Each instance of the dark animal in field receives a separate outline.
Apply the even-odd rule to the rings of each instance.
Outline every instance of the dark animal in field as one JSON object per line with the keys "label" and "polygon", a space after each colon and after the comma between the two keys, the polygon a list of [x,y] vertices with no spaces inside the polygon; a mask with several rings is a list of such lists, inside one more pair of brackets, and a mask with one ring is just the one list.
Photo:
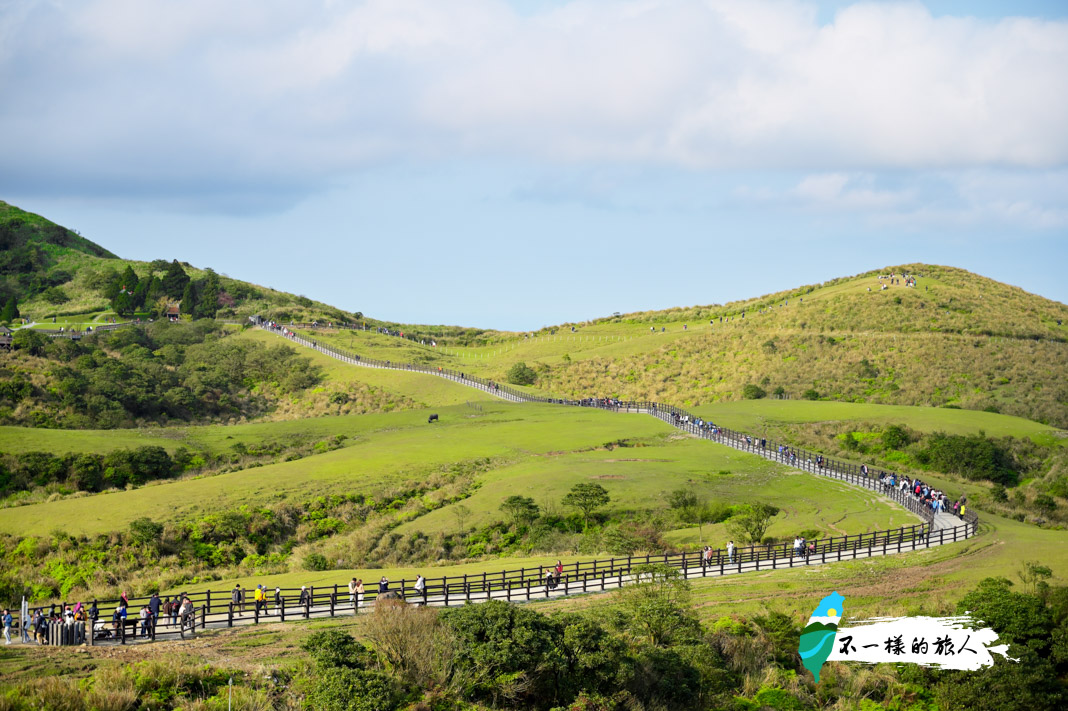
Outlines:
{"label": "dark animal in field", "polygon": [[439,416],[435,413],[436,414],[431,414],[428,418],[428,423],[432,423],[437,421],[439,420]]}

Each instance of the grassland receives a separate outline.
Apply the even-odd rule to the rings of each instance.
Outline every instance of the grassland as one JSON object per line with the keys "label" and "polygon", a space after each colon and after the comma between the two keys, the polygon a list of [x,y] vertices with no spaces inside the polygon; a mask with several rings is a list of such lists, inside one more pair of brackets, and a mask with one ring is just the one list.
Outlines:
{"label": "grassland", "polygon": [[955,434],[972,434],[982,431],[993,437],[1014,437],[1027,438],[1042,444],[1067,441],[1068,432],[1023,418],[988,412],[926,407],[821,401],[793,400],[743,400],[702,406],[694,409],[695,413],[708,420],[726,427],[757,435],[770,425],[799,425],[834,422],[861,422],[882,425],[906,422],[910,428],[922,432],[940,431]]}

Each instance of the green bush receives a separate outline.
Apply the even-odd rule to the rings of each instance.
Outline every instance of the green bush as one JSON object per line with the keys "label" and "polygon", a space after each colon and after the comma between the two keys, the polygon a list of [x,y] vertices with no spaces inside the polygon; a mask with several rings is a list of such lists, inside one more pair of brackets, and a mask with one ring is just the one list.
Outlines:
{"label": "green bush", "polygon": [[511,367],[508,371],[506,377],[509,383],[520,385],[533,385],[537,378],[537,373],[524,362],[518,362]]}
{"label": "green bush", "polygon": [[307,708],[323,711],[392,711],[400,707],[401,695],[397,685],[391,677],[379,672],[343,667],[330,667],[319,670],[310,681],[306,696]]}
{"label": "green bush", "polygon": [[303,560],[304,569],[311,571],[327,571],[330,567],[329,562],[323,554],[314,552],[306,555]]}
{"label": "green bush", "polygon": [[315,631],[308,635],[301,643],[301,648],[308,653],[320,668],[342,668],[365,669],[371,653],[366,647],[349,634],[341,630],[329,629]]}
{"label": "green bush", "polygon": [[803,399],[810,400],[818,400],[820,396],[818,392],[814,389],[811,388],[804,391],[801,396]]}
{"label": "green bush", "polygon": [[900,450],[907,446],[913,439],[906,428],[900,425],[890,425],[881,435],[881,440],[885,448],[892,450]]}
{"label": "green bush", "polygon": [[744,399],[761,399],[765,397],[767,393],[763,388],[755,384],[748,384],[744,386],[742,393]]}

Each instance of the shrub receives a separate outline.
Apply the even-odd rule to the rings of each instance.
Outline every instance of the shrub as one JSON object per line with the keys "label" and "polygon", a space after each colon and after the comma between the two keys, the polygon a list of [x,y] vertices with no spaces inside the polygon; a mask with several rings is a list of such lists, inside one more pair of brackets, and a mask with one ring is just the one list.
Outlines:
{"label": "shrub", "polygon": [[818,392],[814,389],[811,388],[804,391],[801,396],[803,399],[810,400],[818,400],[820,396]]}
{"label": "shrub", "polygon": [[370,653],[368,649],[349,634],[341,630],[333,629],[314,631],[301,642],[301,648],[308,653],[320,668],[341,668],[364,669]]}
{"label": "shrub", "polygon": [[883,444],[887,449],[896,450],[900,450],[909,444],[912,440],[908,431],[902,425],[890,425],[881,435],[881,440]]}
{"label": "shrub", "polygon": [[329,562],[323,554],[314,552],[306,555],[303,560],[304,569],[311,571],[324,571],[329,569]]}
{"label": "shrub", "polygon": [[760,399],[765,397],[767,393],[763,388],[755,384],[748,384],[744,386],[742,393],[744,399]]}
{"label": "shrub", "polygon": [[400,693],[394,681],[383,673],[343,667],[331,667],[319,671],[313,678],[309,686],[306,697],[307,707],[319,711],[392,711],[400,706]]}
{"label": "shrub", "polygon": [[509,369],[506,376],[509,383],[520,385],[533,385],[537,378],[537,373],[524,362],[518,362]]}

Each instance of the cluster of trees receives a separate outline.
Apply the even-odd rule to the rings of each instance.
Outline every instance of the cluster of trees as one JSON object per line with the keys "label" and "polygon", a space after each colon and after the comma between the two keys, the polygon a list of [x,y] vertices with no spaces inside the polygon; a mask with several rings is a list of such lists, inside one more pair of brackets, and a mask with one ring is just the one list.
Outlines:
{"label": "cluster of trees", "polygon": [[150,271],[145,277],[139,277],[130,264],[121,272],[110,270],[95,277],[94,282],[100,289],[100,293],[110,301],[111,307],[118,314],[127,316],[146,311],[158,317],[165,314],[170,304],[180,302],[182,313],[197,318],[214,318],[220,306],[233,305],[234,299],[223,289],[219,276],[209,269],[203,278],[192,280],[178,261],[155,260],[150,265]]}
{"label": "cluster of trees", "polygon": [[290,347],[282,344],[272,346],[226,337],[226,332],[210,321],[188,323],[157,322],[138,329],[133,327],[98,333],[77,342],[65,339],[50,340],[32,331],[17,331],[14,345],[17,351],[45,357],[50,361],[49,388],[36,388],[23,378],[0,390],[0,421],[10,424],[73,428],[109,428],[133,426],[140,420],[163,422],[171,420],[193,421],[222,416],[252,416],[266,411],[270,405],[269,396],[277,392],[296,393],[311,387],[322,379],[318,368]]}
{"label": "cluster of trees", "polygon": [[928,469],[957,474],[971,480],[987,480],[1003,486],[1016,486],[1020,477],[1021,463],[1017,461],[1006,438],[999,440],[988,437],[983,431],[968,435],[949,434],[942,432],[927,434],[918,433],[902,425],[888,425],[876,439],[867,437],[863,441],[850,430],[840,436],[843,447],[848,450],[878,455],[888,455],[897,461],[901,461],[904,454],[906,460]]}
{"label": "cluster of trees", "polygon": [[429,708],[451,709],[470,708],[469,704],[507,709],[614,709],[641,708],[703,709],[733,704],[734,689],[741,686],[743,676],[724,652],[726,639],[702,626],[691,608],[689,585],[673,570],[652,566],[642,571],[644,582],[617,592],[612,605],[587,613],[540,614],[529,608],[496,601],[440,611],[398,604],[378,606],[365,622],[368,647],[340,630],[315,631],[301,646],[314,658],[314,670],[304,682],[308,704],[322,711],[375,709],[389,711],[421,702]]}
{"label": "cluster of trees", "polygon": [[312,659],[312,668],[296,681],[308,704],[321,711],[390,710],[404,708],[456,709],[478,707],[541,710],[619,711],[637,708],[703,709],[730,708],[747,711],[851,707],[863,698],[860,708],[964,708],[1042,711],[1062,708],[1066,700],[1063,681],[1068,665],[1068,588],[1050,586],[1042,579],[1050,570],[1030,563],[1022,577],[1032,588],[1019,591],[1007,578],[985,579],[957,605],[959,614],[967,611],[997,632],[1019,663],[995,657],[995,665],[975,671],[947,671],[913,665],[880,666],[877,673],[861,665],[830,663],[817,686],[802,665],[797,649],[802,626],[791,616],[775,611],[745,619],[726,616],[708,627],[695,614],[689,585],[672,569],[653,565],[642,571],[641,582],[617,591],[609,602],[582,611],[545,614],[499,601],[442,610],[398,604],[379,604],[361,627],[362,641],[338,629],[312,632],[301,645]]}
{"label": "cluster of trees", "polygon": [[134,449],[116,450],[104,455],[92,453],[56,455],[48,452],[34,451],[8,454],[0,453],[0,496],[57,483],[66,484],[80,491],[96,492],[108,488],[122,489],[128,484],[139,486],[149,481],[168,478],[181,471],[192,462],[192,455],[184,448],[177,451],[173,458],[162,446],[144,446]]}

